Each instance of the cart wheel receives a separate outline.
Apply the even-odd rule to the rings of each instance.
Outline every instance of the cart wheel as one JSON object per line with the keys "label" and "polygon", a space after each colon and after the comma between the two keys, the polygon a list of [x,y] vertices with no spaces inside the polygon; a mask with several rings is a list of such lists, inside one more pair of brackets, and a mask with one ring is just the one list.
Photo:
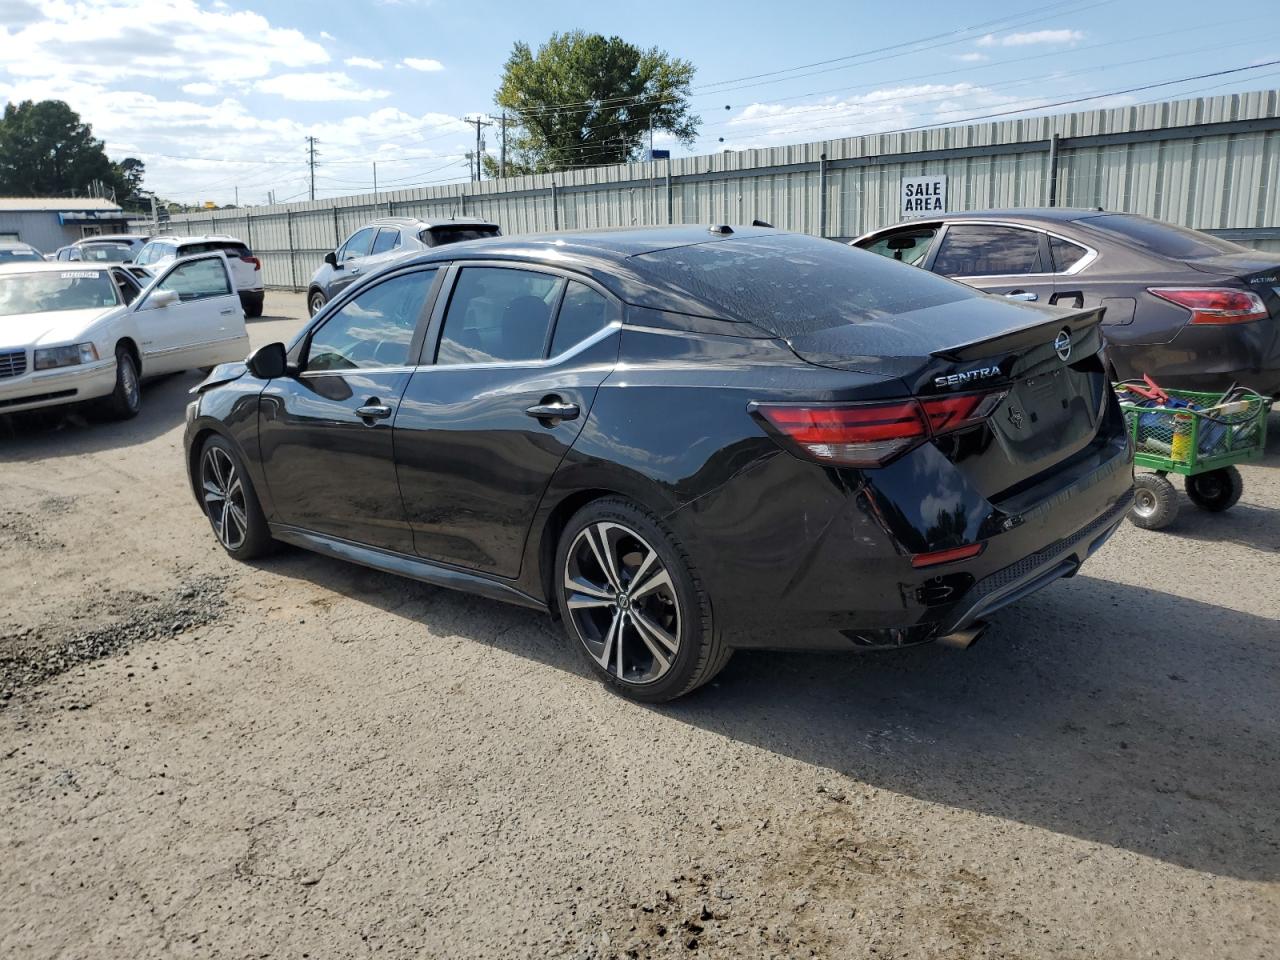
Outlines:
{"label": "cart wheel", "polygon": [[1140,474],[1135,477],[1135,491],[1134,502],[1129,512],[1129,518],[1137,526],[1144,529],[1160,529],[1167,526],[1175,520],[1178,510],[1177,492],[1170,481],[1163,476],[1156,474]]}
{"label": "cart wheel", "polygon": [[1185,488],[1188,496],[1195,505],[1209,512],[1221,512],[1227,510],[1238,502],[1243,490],[1243,481],[1238,470],[1233,465],[1185,477]]}

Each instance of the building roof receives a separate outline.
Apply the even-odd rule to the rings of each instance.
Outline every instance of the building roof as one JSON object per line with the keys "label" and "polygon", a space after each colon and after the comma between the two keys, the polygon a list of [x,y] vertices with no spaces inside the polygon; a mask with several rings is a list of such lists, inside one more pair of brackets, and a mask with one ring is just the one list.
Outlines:
{"label": "building roof", "polygon": [[46,198],[0,197],[0,212],[51,212],[74,211],[120,211],[123,216],[123,211],[119,204],[104,198]]}

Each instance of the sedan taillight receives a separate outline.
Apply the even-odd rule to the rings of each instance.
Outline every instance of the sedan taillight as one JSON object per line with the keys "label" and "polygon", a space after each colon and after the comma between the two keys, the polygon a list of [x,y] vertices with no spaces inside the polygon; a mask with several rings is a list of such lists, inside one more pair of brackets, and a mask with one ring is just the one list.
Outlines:
{"label": "sedan taillight", "polygon": [[1230,288],[1175,288],[1162,287],[1147,289],[1155,296],[1183,307],[1191,311],[1189,323],[1201,325],[1220,325],[1247,322],[1266,318],[1269,314],[1261,298],[1255,292]]}
{"label": "sedan taillight", "polygon": [[979,422],[991,412],[1005,395],[1003,391],[872,403],[830,404],[754,403],[749,406],[750,412],[764,423],[771,433],[784,444],[807,458],[833,465],[856,467],[879,467],[930,438]]}

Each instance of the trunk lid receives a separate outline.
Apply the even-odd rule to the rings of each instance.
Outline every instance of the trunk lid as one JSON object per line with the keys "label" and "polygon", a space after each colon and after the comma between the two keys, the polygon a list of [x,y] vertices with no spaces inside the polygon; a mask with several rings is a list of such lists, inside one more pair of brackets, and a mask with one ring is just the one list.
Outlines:
{"label": "trunk lid", "polygon": [[880,358],[860,353],[867,325],[845,326],[787,340],[800,357],[817,365],[896,376],[904,382],[904,393],[927,398],[973,392],[1002,392],[1003,397],[983,423],[936,438],[933,443],[985,497],[992,499],[1028,487],[1039,475],[1079,453],[1095,441],[1105,412],[1109,385],[1100,359],[1102,310],[1062,311],[1009,305],[1016,313],[1017,325],[1003,311],[1006,305],[990,298],[926,308],[900,320],[893,334],[903,344],[914,343],[918,352]]}

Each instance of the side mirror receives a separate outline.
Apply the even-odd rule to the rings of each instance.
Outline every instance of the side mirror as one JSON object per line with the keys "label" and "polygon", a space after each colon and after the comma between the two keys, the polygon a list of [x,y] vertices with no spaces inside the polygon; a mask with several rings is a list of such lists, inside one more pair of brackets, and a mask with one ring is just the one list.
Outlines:
{"label": "side mirror", "polygon": [[179,302],[180,298],[178,292],[173,290],[160,290],[151,295],[148,302],[151,307],[159,308],[171,306]]}
{"label": "side mirror", "polygon": [[275,342],[263,346],[252,352],[246,360],[246,366],[249,372],[256,378],[266,380],[282,377],[287,373],[287,353],[285,345],[279,342]]}
{"label": "side mirror", "polygon": [[324,255],[323,261],[332,267],[337,267],[338,263],[335,251],[330,251]]}

